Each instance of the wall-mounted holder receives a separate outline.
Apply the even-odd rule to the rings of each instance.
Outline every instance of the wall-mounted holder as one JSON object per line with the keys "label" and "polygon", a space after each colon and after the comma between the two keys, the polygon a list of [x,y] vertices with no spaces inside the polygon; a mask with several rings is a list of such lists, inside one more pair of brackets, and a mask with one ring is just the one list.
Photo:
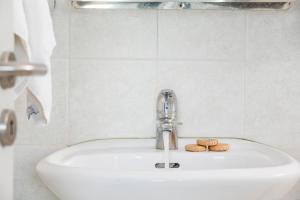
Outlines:
{"label": "wall-mounted holder", "polygon": [[174,0],[71,0],[72,6],[77,9],[191,9],[200,10],[204,9],[225,10],[223,9],[230,10],[286,10],[290,8],[296,0],[186,0],[182,1]]}

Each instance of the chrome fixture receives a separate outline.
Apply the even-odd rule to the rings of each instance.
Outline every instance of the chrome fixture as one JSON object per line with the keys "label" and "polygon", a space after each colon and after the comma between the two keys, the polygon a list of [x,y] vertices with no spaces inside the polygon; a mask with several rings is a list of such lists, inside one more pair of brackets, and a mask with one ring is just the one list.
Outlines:
{"label": "chrome fixture", "polygon": [[0,145],[5,146],[9,146],[13,144],[16,138],[17,130],[17,120],[14,111],[10,110],[3,110],[0,117]]}
{"label": "chrome fixture", "polygon": [[285,10],[290,8],[296,0],[187,0],[183,1],[173,0],[71,0],[72,6],[77,9],[211,9],[222,10],[226,9],[235,10]]}
{"label": "chrome fixture", "polygon": [[[178,163],[169,163],[169,168],[180,168],[180,164]],[[155,166],[155,168],[164,169],[165,167],[165,163],[156,163]]]}
{"label": "chrome fixture", "polygon": [[47,72],[47,68],[45,65],[39,64],[22,64],[16,63],[16,58],[14,53],[10,52],[4,52],[0,57],[0,85],[2,89],[12,88],[15,84],[16,78],[18,76],[28,76],[41,75],[45,75]]}
{"label": "chrome fixture", "polygon": [[177,99],[175,94],[172,90],[166,89],[168,90],[163,90],[159,93],[157,101],[157,105],[156,109],[157,113],[157,122],[156,143],[156,148],[159,149],[164,149],[163,133],[165,132],[169,132],[169,148],[173,150],[178,148],[177,147]]}

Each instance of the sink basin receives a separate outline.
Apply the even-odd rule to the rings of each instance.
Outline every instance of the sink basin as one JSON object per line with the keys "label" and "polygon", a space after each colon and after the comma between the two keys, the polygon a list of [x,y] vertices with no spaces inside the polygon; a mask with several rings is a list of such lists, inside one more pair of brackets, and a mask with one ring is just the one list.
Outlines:
{"label": "sink basin", "polygon": [[54,153],[39,162],[37,169],[39,175],[45,184],[62,200],[118,200],[122,199],[129,200],[164,200],[168,199],[177,200],[191,199],[228,200],[280,200],[296,183],[300,175],[300,168],[298,163],[295,159],[283,152],[263,144],[239,139],[220,139],[221,142],[230,144],[231,148],[229,152],[207,152],[193,153],[184,151],[185,144],[194,143],[196,139],[178,139],[179,150],[170,152],[170,163],[178,163],[177,168],[164,169],[155,167],[157,163],[164,163],[164,152],[155,148],[155,139],[116,139],[114,140],[101,140],[83,143],[69,147]]}

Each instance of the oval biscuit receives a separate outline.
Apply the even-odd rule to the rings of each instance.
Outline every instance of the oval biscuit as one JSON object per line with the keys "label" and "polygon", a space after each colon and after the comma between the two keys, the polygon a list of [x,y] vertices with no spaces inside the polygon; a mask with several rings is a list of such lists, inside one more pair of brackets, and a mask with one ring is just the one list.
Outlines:
{"label": "oval biscuit", "polygon": [[218,144],[218,140],[216,139],[198,139],[197,142],[197,144],[201,146],[205,146],[209,147],[210,146],[214,146]]}
{"label": "oval biscuit", "polygon": [[189,144],[185,146],[185,150],[191,152],[201,152],[206,151],[206,147],[197,145],[198,144]]}
{"label": "oval biscuit", "polygon": [[209,148],[209,151],[213,151],[218,152],[228,151],[229,149],[229,145],[228,144],[224,144],[220,143],[214,146],[210,146]]}

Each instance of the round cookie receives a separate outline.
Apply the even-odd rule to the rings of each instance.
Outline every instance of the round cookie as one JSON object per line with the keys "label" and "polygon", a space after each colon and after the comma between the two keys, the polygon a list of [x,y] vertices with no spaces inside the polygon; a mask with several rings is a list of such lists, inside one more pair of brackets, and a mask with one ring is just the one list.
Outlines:
{"label": "round cookie", "polygon": [[206,147],[197,145],[198,144],[189,144],[185,146],[185,150],[191,152],[201,152],[206,151]]}
{"label": "round cookie", "polygon": [[197,142],[198,145],[207,147],[212,146],[214,146],[218,144],[218,140],[216,139],[198,139]]}
{"label": "round cookie", "polygon": [[224,144],[221,143],[217,144],[218,145],[208,147],[209,149],[209,151],[219,152],[228,151],[229,149],[229,145],[228,144]]}

